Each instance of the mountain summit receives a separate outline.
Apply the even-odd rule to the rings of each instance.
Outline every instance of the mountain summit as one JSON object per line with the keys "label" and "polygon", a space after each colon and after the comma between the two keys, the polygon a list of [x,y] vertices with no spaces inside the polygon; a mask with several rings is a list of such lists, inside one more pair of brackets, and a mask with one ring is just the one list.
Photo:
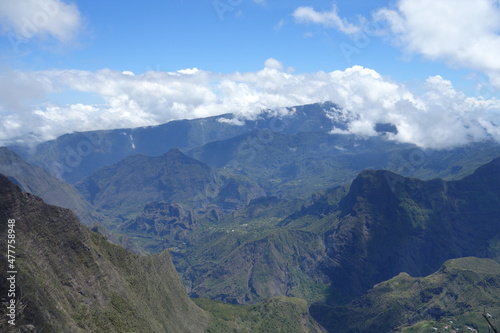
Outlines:
{"label": "mountain summit", "polygon": [[232,208],[247,204],[252,199],[265,195],[264,191],[248,179],[242,176],[231,175],[223,171],[214,171],[206,164],[183,154],[179,149],[175,148],[158,157],[152,157],[141,155],[130,156],[118,163],[102,168],[90,177],[86,178],[76,185],[86,198],[101,211],[110,214],[126,216],[133,216],[138,214],[149,202],[162,201],[170,203],[182,203],[192,207],[200,207],[208,203],[216,203],[225,208]]}
{"label": "mountain summit", "polygon": [[339,202],[340,212],[338,225],[327,234],[329,275],[334,283],[339,286],[336,297],[341,301],[345,295],[355,295],[364,292],[377,283],[404,272],[414,276],[424,276],[435,271],[448,259],[468,256],[491,257],[498,260],[498,254],[494,252],[494,237],[500,233],[500,157],[481,167],[473,174],[461,180],[448,182],[438,179],[423,181],[412,178],[405,178],[387,171],[363,171],[353,182],[347,196]]}

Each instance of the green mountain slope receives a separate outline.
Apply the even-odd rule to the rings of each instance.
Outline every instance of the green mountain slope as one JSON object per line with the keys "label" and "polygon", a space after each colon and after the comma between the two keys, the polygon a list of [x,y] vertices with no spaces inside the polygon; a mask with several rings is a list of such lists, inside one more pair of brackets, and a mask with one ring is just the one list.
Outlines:
{"label": "green mountain slope", "polygon": [[264,233],[249,233],[239,235],[239,232],[231,232],[224,235],[214,235],[209,240],[199,244],[191,251],[187,252],[189,267],[185,269],[184,276],[189,279],[191,294],[238,304],[253,303],[273,297],[280,296],[300,297],[312,301],[323,300],[328,286],[322,281],[326,279],[319,269],[317,260],[325,255],[325,249],[321,238],[318,234],[295,230],[278,230]]}
{"label": "green mountain slope", "polygon": [[404,271],[413,276],[424,276],[435,271],[448,259],[472,255],[499,259],[500,209],[500,159],[496,159],[462,180],[446,182],[438,179],[426,181],[402,177],[387,171],[363,171],[353,182],[347,194],[343,188],[336,188],[316,197],[311,203],[281,221],[270,223],[266,230],[253,234],[240,230],[206,237],[195,250],[185,253],[191,266],[186,268],[191,292],[204,296],[242,303],[279,295],[298,296],[313,301],[329,293],[329,303],[342,303],[362,294],[376,284]]}
{"label": "green mountain slope", "polygon": [[[10,326],[7,321],[6,306],[9,284],[0,283],[0,290],[2,306],[0,328],[1,332],[87,332],[152,333],[171,332],[175,333],[216,332],[285,332],[290,333],[325,332],[309,314],[307,304],[304,300],[282,297],[250,306],[233,306],[209,300],[197,300],[198,306],[189,299],[167,251],[155,255],[141,256],[130,253],[80,224],[75,215],[69,210],[45,204],[39,197],[23,192],[5,176],[0,176],[0,237],[8,240],[8,221],[14,219],[15,240],[16,298],[16,327]],[[0,263],[4,267],[8,267],[7,256],[1,255]],[[0,251],[7,254],[7,242],[0,242]],[[2,269],[0,279],[6,281],[9,273]]]}
{"label": "green mountain slope", "polygon": [[82,196],[74,187],[61,180],[54,177],[41,167],[28,164],[21,157],[4,147],[0,147],[0,173],[4,175],[21,187],[23,191],[29,192],[42,198],[47,203],[70,209],[75,212],[82,222],[91,227],[96,222],[102,221],[102,217],[95,213],[94,209]]}
{"label": "green mountain slope", "polygon": [[402,273],[387,281],[378,284],[365,295],[356,299],[344,306],[333,306],[317,305],[313,306],[311,311],[330,332],[343,333],[366,332],[375,333],[396,332],[460,332],[489,332],[486,322],[482,316],[484,309],[491,315],[493,324],[497,323],[500,316],[500,264],[494,260],[471,257],[448,260],[437,272],[422,278],[410,277],[407,273]]}
{"label": "green mountain slope", "polygon": [[325,264],[334,285],[338,285],[331,298],[331,302],[337,302],[365,291],[375,284],[401,272],[406,272],[413,276],[421,276],[433,273],[446,259],[467,256],[495,257],[492,245],[500,231],[500,158],[481,167],[473,174],[459,181],[446,182],[438,179],[427,181],[401,177],[386,171],[364,171],[353,181],[349,193],[339,204],[340,212],[338,225],[326,234],[328,258]]}
{"label": "green mountain slope", "polygon": [[221,141],[213,142],[192,150],[187,154],[205,162],[215,168],[224,168],[236,173],[244,174],[253,179],[271,195],[287,198],[306,198],[318,191],[334,186],[350,182],[360,171],[366,168],[385,168],[389,162],[392,154],[400,149],[399,145],[377,138],[362,140],[350,135],[331,135],[324,131],[303,132],[290,135],[278,132],[272,132],[268,129],[259,129],[247,134]]}
{"label": "green mountain slope", "polygon": [[[56,332],[204,332],[208,321],[207,314],[199,308],[188,298],[167,252],[152,256],[138,256],[129,253],[121,247],[108,243],[103,237],[92,232],[82,225],[69,210],[45,204],[40,198],[22,192],[4,176],[0,176],[0,237],[7,240],[7,219],[15,219],[15,245],[17,274],[16,287],[18,306],[17,328],[32,324],[38,331]],[[0,293],[7,296],[6,284],[2,283]],[[6,242],[1,242],[1,253],[7,253]],[[1,267],[7,267],[6,257],[1,255]],[[6,269],[0,273],[2,281],[6,281]]]}
{"label": "green mountain slope", "polygon": [[252,333],[325,333],[325,329],[312,319],[309,313],[307,301],[298,298],[276,297],[254,305],[235,305],[204,299],[195,299],[196,304],[207,311],[211,313],[211,321],[207,333],[227,333],[231,332]]}
{"label": "green mountain slope", "polygon": [[251,181],[242,176],[232,175],[225,172],[215,172],[206,164],[185,155],[177,149],[172,149],[160,157],[150,157],[142,155],[131,156],[118,163],[102,168],[93,175],[77,184],[77,189],[99,210],[111,216],[119,216],[129,218],[138,215],[148,203],[156,201],[185,204],[191,207],[202,207],[210,203],[216,204],[223,208],[233,209],[246,204],[251,200],[266,193]]}
{"label": "green mountain slope", "polygon": [[471,173],[481,165],[500,155],[500,147],[497,143],[485,142],[444,151],[423,150],[413,145],[399,143],[387,140],[384,136],[362,138],[352,135],[330,134],[326,131],[320,131],[318,126],[317,130],[288,134],[284,131],[274,132],[267,128],[261,128],[230,139],[215,141],[188,151],[188,155],[205,162],[214,168],[223,168],[246,175],[257,182],[270,195],[287,198],[306,198],[321,190],[349,183],[364,169],[384,169],[406,176],[428,179],[439,177],[445,179],[459,179]]}

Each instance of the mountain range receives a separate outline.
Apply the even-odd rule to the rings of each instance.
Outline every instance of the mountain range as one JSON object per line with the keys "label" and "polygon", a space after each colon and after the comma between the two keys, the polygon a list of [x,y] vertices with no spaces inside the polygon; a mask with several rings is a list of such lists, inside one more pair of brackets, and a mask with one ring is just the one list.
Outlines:
{"label": "mountain range", "polygon": [[[188,150],[208,143],[231,138],[259,128],[266,128],[273,132],[296,133],[320,128],[324,131],[330,130],[330,124],[341,124],[330,119],[327,114],[339,112],[339,106],[329,102],[320,104],[298,106],[283,112],[268,109],[259,119],[253,120],[240,119],[234,114],[228,114],[200,119],[172,121],[162,125],[146,127],[100,131],[82,132],[63,135],[55,140],[44,142],[34,147],[18,146],[8,147],[31,163],[40,165],[53,174],[64,179],[70,183],[74,183],[83,178],[91,175],[100,167],[118,162],[124,158],[131,155],[142,154],[150,156],[160,156],[172,148],[178,148],[182,150]],[[292,117],[281,116],[290,113]]]}
{"label": "mountain range", "polygon": [[[34,293],[44,283],[55,290],[66,290],[66,295],[53,294],[59,307],[53,308],[39,298],[29,299],[35,310],[24,313],[25,323],[60,331],[62,326],[47,318],[57,318],[78,330],[139,331],[126,317],[132,313],[153,332],[167,332],[178,324],[178,331],[241,332],[383,332],[396,331],[421,332],[455,321],[454,329],[488,329],[481,315],[482,306],[498,316],[498,284],[500,253],[500,144],[488,141],[447,150],[429,150],[391,140],[392,124],[377,124],[378,137],[364,137],[329,133],[333,128],[346,129],[342,111],[333,102],[266,111],[252,121],[230,114],[210,118],[176,121],[153,127],[68,134],[35,147],[0,148],[0,172],[8,178],[2,178],[2,214],[40,225],[40,230],[28,224],[20,227],[39,251],[25,256],[24,280]],[[149,307],[138,310],[149,295],[139,295],[136,281],[143,279],[154,290],[157,286],[180,303],[156,297]],[[33,195],[41,197],[45,202],[70,209],[85,224],[117,245],[112,244],[80,224],[68,210],[48,206]],[[199,325],[192,326],[176,314],[187,308]],[[92,296],[92,275],[104,279],[97,296]],[[77,272],[72,282],[63,266],[69,260],[68,269]],[[450,287],[455,294],[465,293],[469,299],[447,295]],[[39,262],[47,268],[43,274],[33,269]],[[150,272],[153,266],[156,273],[144,279],[144,271]],[[112,328],[117,320],[130,326]],[[158,315],[158,308],[170,309],[168,314]],[[82,255],[78,249],[90,249]],[[90,297],[103,301],[85,301]],[[48,251],[55,243],[57,250]]]}
{"label": "mountain range", "polygon": [[[200,306],[196,305],[188,296],[173,265],[168,250],[155,255],[139,256],[131,253],[119,246],[111,244],[102,236],[86,228],[70,210],[46,204],[41,198],[24,192],[5,176],[0,175],[0,237],[7,240],[9,220],[15,220],[16,283],[14,288],[16,296],[16,326],[11,326],[7,321],[7,306],[2,306],[1,332],[167,332],[228,332],[236,329],[240,331],[281,332],[323,332],[322,328],[309,316],[307,303],[302,300],[282,297],[269,300],[265,303],[244,307],[224,306],[209,300],[199,300]],[[0,289],[1,295],[8,295],[9,286],[2,283]],[[7,257],[2,255],[0,260],[4,268],[8,266]],[[0,277],[5,282],[9,276],[6,270],[2,270]],[[7,254],[7,242],[1,242],[1,252]],[[10,301],[2,296],[2,305]]]}
{"label": "mountain range", "polygon": [[155,201],[162,201],[188,204],[193,207],[202,207],[204,203],[209,202],[217,203],[221,208],[236,208],[247,205],[251,199],[264,196],[265,192],[249,179],[240,175],[233,175],[222,171],[214,171],[206,164],[182,154],[178,149],[171,149],[164,155],[157,157],[149,157],[142,155],[136,155],[128,157],[116,164],[99,169],[96,173],[76,184],[76,188],[83,194],[85,198],[99,210],[115,216],[127,216],[142,210],[147,203]]}

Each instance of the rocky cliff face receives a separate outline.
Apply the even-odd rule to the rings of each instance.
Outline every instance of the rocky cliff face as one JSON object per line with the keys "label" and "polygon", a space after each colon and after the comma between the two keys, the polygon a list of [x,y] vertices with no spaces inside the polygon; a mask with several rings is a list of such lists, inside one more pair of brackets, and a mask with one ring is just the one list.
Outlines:
{"label": "rocky cliff face", "polygon": [[[33,329],[49,332],[204,332],[209,317],[188,298],[167,251],[153,256],[133,255],[122,248],[109,243],[101,236],[92,232],[80,223],[71,211],[46,204],[38,197],[23,192],[5,177],[0,174],[0,236],[2,240],[7,239],[7,221],[15,218],[17,280],[16,285],[16,294],[18,298],[18,316],[16,322],[16,329]],[[1,260],[2,267],[7,267],[6,256],[6,242],[1,241]],[[1,283],[1,295],[7,295],[6,285]],[[6,270],[2,270],[0,278],[5,281]]]}
{"label": "rocky cliff face", "polygon": [[442,263],[448,259],[474,255],[482,257],[491,256],[491,242],[500,232],[500,158],[476,170],[474,174],[459,181],[447,182],[440,180],[422,181],[415,179],[401,177],[386,171],[364,171],[353,182],[348,195],[340,203],[339,225],[325,235],[328,257],[325,263],[335,291],[331,298],[332,303],[339,302],[364,292],[377,283],[403,272],[416,276],[424,276],[437,270]]}
{"label": "rocky cliff face", "polygon": [[141,214],[136,218],[123,225],[122,229],[126,231],[132,231],[145,234],[149,234],[153,236],[160,237],[170,236],[176,239],[187,239],[191,235],[189,235],[198,224],[196,218],[191,210],[186,210],[182,205],[176,204],[170,204],[159,202],[154,202],[147,205]]}

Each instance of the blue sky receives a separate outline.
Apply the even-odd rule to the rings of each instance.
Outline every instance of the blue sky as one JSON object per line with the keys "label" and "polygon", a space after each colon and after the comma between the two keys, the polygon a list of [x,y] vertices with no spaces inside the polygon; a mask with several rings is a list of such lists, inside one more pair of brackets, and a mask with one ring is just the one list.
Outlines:
{"label": "blue sky", "polygon": [[[352,123],[351,132],[369,135],[374,121],[401,122],[400,128],[413,128],[396,139],[429,146],[443,146],[467,142],[466,137],[478,140],[498,135],[496,131],[500,76],[500,5],[498,0],[464,0],[326,1],[214,0],[142,1],[4,0],[0,5],[0,121],[0,144],[20,140],[29,133],[42,140],[53,138],[68,131],[138,126],[162,123],[173,119],[205,116],[229,111],[254,116],[262,108],[287,106],[330,99],[364,116],[364,123]],[[418,113],[432,113],[429,119],[439,118],[443,108],[455,110],[466,130],[461,138],[444,136],[445,144],[422,142],[427,124],[417,124]],[[473,134],[466,120],[480,119]],[[401,107],[410,103],[412,108]]]}
{"label": "blue sky", "polygon": [[[279,60],[287,67],[292,67],[298,72],[332,71],[358,65],[375,69],[380,73],[402,80],[424,79],[432,75],[440,75],[458,80],[464,79],[468,72],[449,68],[440,62],[427,61],[418,56],[407,59],[402,51],[381,39],[370,35],[367,41],[357,41],[333,28],[327,28],[313,24],[297,24],[292,16],[295,9],[309,3],[302,1],[256,2],[248,0],[216,1],[192,1],[188,0],[168,1],[149,0],[145,1],[123,1],[119,6],[114,2],[75,1],[83,21],[81,31],[75,41],[65,46],[46,39],[42,41],[34,40],[19,46],[22,56],[3,43],[3,48],[14,66],[28,70],[62,69],[68,68],[95,71],[103,68],[140,73],[149,70],[175,71],[180,69],[196,67],[207,71],[227,73],[238,71],[243,72],[261,70],[265,60],[272,57]],[[354,23],[359,23],[359,16],[369,17],[372,12],[391,3],[385,1],[316,1],[313,8],[319,12],[331,10],[334,5],[338,8],[339,15]],[[341,43],[353,47],[351,56],[347,56],[342,52]]]}

